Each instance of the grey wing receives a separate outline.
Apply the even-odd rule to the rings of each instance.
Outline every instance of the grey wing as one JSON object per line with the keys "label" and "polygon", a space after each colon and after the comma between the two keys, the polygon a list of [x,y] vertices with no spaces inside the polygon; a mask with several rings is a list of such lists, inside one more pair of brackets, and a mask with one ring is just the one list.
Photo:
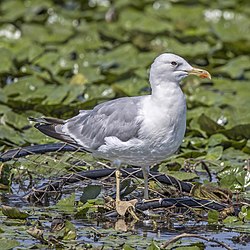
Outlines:
{"label": "grey wing", "polygon": [[127,141],[130,139],[138,137],[138,132],[140,128],[140,124],[141,122],[138,118],[139,105],[140,99],[137,97],[128,98],[126,97],[104,103],[97,106],[91,111],[82,111],[76,116],[66,121],[61,130],[65,133],[79,144],[88,150],[95,150],[102,145],[105,144],[105,137],[115,136],[122,141]]}

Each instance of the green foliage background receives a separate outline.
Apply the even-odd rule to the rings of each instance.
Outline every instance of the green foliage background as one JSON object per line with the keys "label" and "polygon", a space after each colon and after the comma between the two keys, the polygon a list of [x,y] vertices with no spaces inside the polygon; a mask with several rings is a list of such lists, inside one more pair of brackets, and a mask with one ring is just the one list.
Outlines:
{"label": "green foliage background", "polygon": [[207,69],[212,75],[211,81],[188,77],[181,86],[187,97],[188,109],[188,123],[186,136],[179,153],[161,165],[160,171],[166,171],[166,164],[170,166],[170,173],[182,179],[192,179],[194,175],[185,175],[172,169],[169,162],[174,162],[181,167],[193,160],[206,162],[219,177],[217,184],[235,191],[240,191],[245,198],[249,198],[250,173],[246,171],[250,152],[250,54],[250,13],[247,0],[238,1],[234,0],[218,1],[202,0],[180,1],[148,0],[119,0],[115,1],[101,0],[78,1],[68,0],[61,1],[51,0],[2,0],[0,6],[0,150],[37,143],[45,143],[54,141],[35,130],[27,120],[28,116],[52,116],[60,118],[68,118],[76,114],[79,109],[88,109],[101,102],[122,96],[142,95],[149,93],[148,72],[151,63],[158,54],[165,52],[173,52],[185,58],[192,64]]}

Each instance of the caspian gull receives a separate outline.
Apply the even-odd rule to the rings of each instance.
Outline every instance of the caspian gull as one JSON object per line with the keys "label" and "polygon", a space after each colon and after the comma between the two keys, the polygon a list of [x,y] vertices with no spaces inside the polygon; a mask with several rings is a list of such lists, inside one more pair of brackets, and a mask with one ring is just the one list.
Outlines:
{"label": "caspian gull", "polygon": [[51,118],[35,118],[36,123],[35,127],[45,134],[52,137],[80,147],[90,152],[96,157],[110,160],[117,168],[116,174],[117,180],[117,186],[116,205],[120,200],[119,188],[120,164],[126,164],[142,167],[144,179],[144,198],[148,200],[148,182],[149,166],[161,162],[171,155],[175,153],[181,144],[183,139],[186,127],[186,100],[179,84],[181,80],[191,74],[196,75],[202,78],[212,78],[207,71],[193,67],[182,58],[174,54],[164,53],[157,57],[151,66],[149,80],[151,85],[152,93],[149,95],[133,97],[125,97],[105,102],[94,107],[93,110],[81,110],[78,115],[67,120],[62,120]]}

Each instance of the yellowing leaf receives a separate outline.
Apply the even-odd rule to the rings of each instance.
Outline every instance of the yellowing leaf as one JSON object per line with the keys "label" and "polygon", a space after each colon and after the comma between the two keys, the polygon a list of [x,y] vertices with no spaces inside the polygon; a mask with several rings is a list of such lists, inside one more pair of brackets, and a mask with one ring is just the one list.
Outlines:
{"label": "yellowing leaf", "polygon": [[88,82],[88,80],[83,74],[79,73],[77,74],[75,74],[72,78],[71,77],[70,84],[79,85],[83,85]]}

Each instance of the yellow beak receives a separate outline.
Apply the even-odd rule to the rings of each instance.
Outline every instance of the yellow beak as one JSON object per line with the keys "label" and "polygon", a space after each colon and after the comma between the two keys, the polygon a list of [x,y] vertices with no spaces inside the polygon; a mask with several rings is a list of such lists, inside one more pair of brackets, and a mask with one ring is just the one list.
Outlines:
{"label": "yellow beak", "polygon": [[193,68],[191,71],[188,71],[189,76],[190,75],[196,75],[200,77],[201,78],[207,78],[211,80],[211,76],[209,72],[205,70],[197,68]]}

